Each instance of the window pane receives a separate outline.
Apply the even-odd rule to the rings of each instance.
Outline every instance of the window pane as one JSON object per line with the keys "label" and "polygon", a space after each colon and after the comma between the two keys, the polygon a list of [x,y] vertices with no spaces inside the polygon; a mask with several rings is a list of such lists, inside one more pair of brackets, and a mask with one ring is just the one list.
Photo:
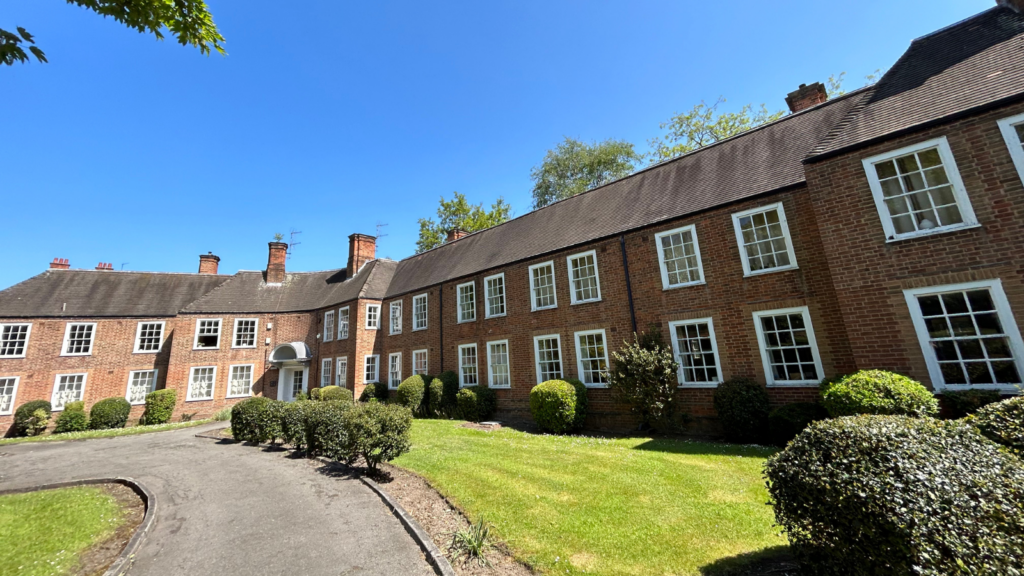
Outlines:
{"label": "window pane", "polygon": [[241,319],[236,321],[235,347],[255,347],[256,329],[257,320],[253,319]]}
{"label": "window pane", "polygon": [[68,333],[67,345],[65,351],[66,354],[90,354],[93,335],[94,325],[90,324],[71,324]]}
{"label": "window pane", "polygon": [[538,369],[538,378],[541,382],[551,380],[562,378],[562,372],[559,345],[559,340],[556,338],[541,338],[536,341],[536,349]]}
{"label": "window pane", "polygon": [[661,236],[662,259],[668,278],[668,286],[674,286],[699,281],[701,277],[695,249],[692,232],[688,230]]}
{"label": "window pane", "polygon": [[460,384],[463,386],[470,386],[478,384],[477,362],[476,345],[460,347],[460,363],[461,379]]}
{"label": "window pane", "polygon": [[710,330],[707,322],[676,325],[673,336],[678,352],[677,361],[680,366],[681,380],[686,383],[713,383],[718,381],[717,363],[713,350],[713,343],[710,336]]}
{"label": "window pane", "polygon": [[338,322],[338,339],[345,339],[348,337],[349,327],[349,309],[346,308],[339,311]]}
{"label": "window pane", "polygon": [[85,375],[79,374],[77,375],[61,375],[58,378],[52,403],[53,410],[62,410],[68,402],[83,400],[84,392]]}
{"label": "window pane", "polygon": [[495,387],[506,387],[510,386],[510,376],[508,356],[508,344],[504,342],[494,343],[489,345],[490,379],[489,385]]}
{"label": "window pane", "polygon": [[549,264],[532,269],[532,274],[533,296],[534,308],[537,309],[556,306],[554,286],[553,265]]}
{"label": "window pane", "polygon": [[761,316],[760,321],[764,340],[762,344],[765,348],[773,379],[777,381],[811,381],[820,379],[814,362],[815,358],[814,352],[802,312],[767,316]]}
{"label": "window pane", "polygon": [[504,276],[499,276],[486,280],[487,316],[496,316],[505,314]]}
{"label": "window pane", "polygon": [[572,288],[575,302],[584,302],[600,299],[599,292],[597,272],[595,258],[593,254],[588,254],[570,259],[570,267],[573,284]]}
{"label": "window pane", "polygon": [[146,395],[155,390],[155,371],[139,371],[131,373],[131,377],[129,383],[128,401],[133,404],[141,404],[145,402]]}
{"label": "window pane", "polygon": [[252,371],[252,366],[245,365],[241,366],[232,366],[229,382],[228,396],[246,396],[251,395],[252,381],[253,374]]}
{"label": "window pane", "polygon": [[475,285],[473,284],[458,286],[459,321],[464,322],[475,320]]}
{"label": "window pane", "polygon": [[25,354],[25,350],[30,324],[4,324],[0,326],[0,356],[21,356]]}
{"label": "window pane", "polygon": [[10,377],[8,378],[0,378],[0,414],[8,414],[12,412],[15,398],[15,385],[17,381],[14,377]]}
{"label": "window pane", "polygon": [[[952,190],[946,169],[943,165],[937,147],[905,155],[875,164],[880,186],[896,234],[905,234],[961,224],[963,219]],[[894,167],[899,176],[894,178]],[[913,217],[905,216],[912,211]]]}
{"label": "window pane", "polygon": [[602,333],[579,334],[578,336],[581,370],[580,378],[584,384],[602,384],[606,383],[607,360],[605,352],[604,337]]}
{"label": "window pane", "polygon": [[751,272],[789,266],[792,260],[789,254],[781,221],[777,208],[772,208],[761,212],[738,219],[740,226],[743,243],[743,253]]}
{"label": "window pane", "polygon": [[219,348],[220,319],[213,320],[199,320],[198,323],[196,345],[197,348]]}

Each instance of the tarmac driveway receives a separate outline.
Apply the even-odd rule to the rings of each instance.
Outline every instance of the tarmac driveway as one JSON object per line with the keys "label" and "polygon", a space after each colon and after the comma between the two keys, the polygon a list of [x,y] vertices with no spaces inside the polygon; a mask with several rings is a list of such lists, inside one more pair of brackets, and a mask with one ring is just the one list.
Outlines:
{"label": "tarmac driveway", "polygon": [[130,477],[146,486],[157,498],[156,521],[139,550],[129,575],[146,575],[425,575],[434,573],[414,541],[373,492],[358,480],[326,476],[309,462],[289,457],[288,452],[194,437],[197,433],[224,426],[220,423],[188,429],[126,437],[81,441],[47,442],[0,446],[0,490],[78,479],[115,476]]}

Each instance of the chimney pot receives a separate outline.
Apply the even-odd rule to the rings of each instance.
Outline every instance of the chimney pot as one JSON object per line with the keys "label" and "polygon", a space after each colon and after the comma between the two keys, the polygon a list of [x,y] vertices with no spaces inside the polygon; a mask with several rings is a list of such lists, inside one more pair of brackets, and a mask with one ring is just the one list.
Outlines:
{"label": "chimney pot", "polygon": [[288,244],[281,242],[268,242],[269,248],[268,262],[266,272],[266,282],[269,284],[279,284],[284,281],[286,272],[285,265],[287,254]]}
{"label": "chimney pot", "polygon": [[218,256],[212,254],[212,252],[208,252],[208,254],[199,256],[199,268],[198,273],[203,274],[216,275],[218,272],[218,266],[220,259]]}
{"label": "chimney pot", "polygon": [[809,85],[801,84],[797,90],[788,94],[785,100],[790,109],[794,113],[803,110],[824,102],[828,100],[827,90],[822,83],[818,82]]}
{"label": "chimney pot", "polygon": [[358,233],[355,233],[349,236],[349,255],[347,265],[347,277],[352,278],[365,263],[375,259],[376,237],[370,235]]}
{"label": "chimney pot", "polygon": [[996,0],[997,5],[1009,8],[1019,13],[1024,13],[1024,0]]}
{"label": "chimney pot", "polygon": [[51,269],[69,269],[70,267],[68,259],[62,258],[54,258],[48,267]]}
{"label": "chimney pot", "polygon": [[470,233],[460,228],[456,227],[448,231],[447,235],[446,242],[451,242],[467,236]]}
{"label": "chimney pot", "polygon": [[95,269],[97,270],[108,271],[113,270],[112,263],[109,263],[99,262]]}

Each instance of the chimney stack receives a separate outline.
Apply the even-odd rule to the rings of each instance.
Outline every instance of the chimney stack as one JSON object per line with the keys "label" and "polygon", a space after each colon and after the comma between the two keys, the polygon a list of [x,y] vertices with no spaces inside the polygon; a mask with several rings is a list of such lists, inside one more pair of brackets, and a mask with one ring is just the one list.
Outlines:
{"label": "chimney stack", "polygon": [[347,277],[352,278],[365,263],[375,259],[375,251],[376,237],[364,234],[356,233],[349,236],[349,255],[347,265]]}
{"label": "chimney stack", "polygon": [[283,282],[285,278],[285,265],[287,254],[288,244],[281,242],[269,242],[269,251],[268,262],[266,272],[266,283],[271,284],[279,284]]}
{"label": "chimney stack", "polygon": [[208,252],[208,255],[199,255],[199,260],[200,260],[198,273],[201,274],[216,275],[218,272],[218,266],[220,259],[218,256],[212,254],[212,252]]}
{"label": "chimney stack", "polygon": [[997,5],[1009,8],[1019,13],[1024,13],[1024,0],[996,0]]}
{"label": "chimney stack", "polygon": [[456,227],[448,231],[446,239],[446,243],[468,236],[469,233],[464,230],[460,228]]}
{"label": "chimney stack", "polygon": [[95,270],[106,271],[112,271],[113,269],[112,263],[107,263],[101,262],[96,266]]}
{"label": "chimney stack", "polygon": [[70,268],[69,260],[65,258],[54,258],[52,262],[50,263],[49,268],[54,269],[66,270]]}
{"label": "chimney stack", "polygon": [[824,102],[828,100],[827,90],[822,83],[817,82],[810,85],[803,84],[795,91],[788,94],[785,100],[791,111],[795,113]]}

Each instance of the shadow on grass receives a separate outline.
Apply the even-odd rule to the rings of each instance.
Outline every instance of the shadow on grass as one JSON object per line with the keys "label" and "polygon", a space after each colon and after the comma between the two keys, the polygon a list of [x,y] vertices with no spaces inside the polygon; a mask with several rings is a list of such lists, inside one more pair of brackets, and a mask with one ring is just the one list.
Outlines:
{"label": "shadow on grass", "polygon": [[676,454],[700,455],[741,456],[766,457],[780,450],[771,446],[733,444],[722,442],[706,441],[702,440],[698,441],[672,438],[653,438],[633,448],[638,450],[662,452]]}
{"label": "shadow on grass", "polygon": [[753,552],[720,559],[710,564],[700,567],[701,576],[799,576],[801,572],[799,565],[788,546],[777,546]]}

